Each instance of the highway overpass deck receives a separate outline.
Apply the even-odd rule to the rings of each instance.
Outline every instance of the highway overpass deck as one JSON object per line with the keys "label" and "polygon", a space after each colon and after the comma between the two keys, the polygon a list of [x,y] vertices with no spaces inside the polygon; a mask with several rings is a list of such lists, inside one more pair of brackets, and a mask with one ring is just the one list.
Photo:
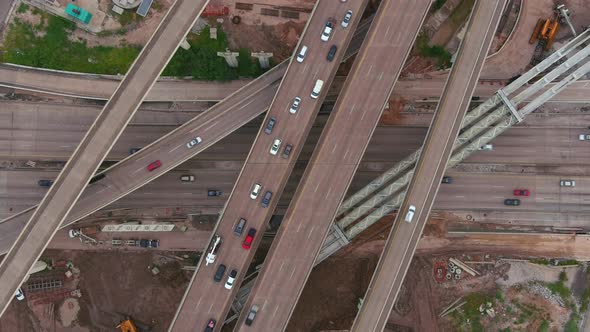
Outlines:
{"label": "highway overpass deck", "polygon": [[116,90],[74,153],[29,220],[0,265],[0,304],[3,312],[13,298],[14,293],[26,277],[31,266],[36,262],[79,197],[86,185],[133,115],[192,26],[208,1],[177,0],[163,18],[158,27],[131,67],[129,71]]}
{"label": "highway overpass deck", "polygon": [[400,209],[385,245],[384,251],[377,266],[361,307],[350,331],[382,331],[386,324],[411,261],[423,229],[426,224],[448,162],[454,147],[454,143],[462,126],[463,118],[468,109],[486,55],[501,17],[506,0],[487,0],[476,2],[455,62],[453,66],[415,169],[414,175],[408,188],[405,200]]}
{"label": "highway overpass deck", "polygon": [[[192,331],[196,328],[204,328],[209,319],[222,320],[226,316],[238,287],[228,291],[220,284],[213,281],[213,276],[220,263],[228,267],[228,272],[233,269],[239,271],[235,283],[240,285],[261,238],[260,234],[266,228],[289,177],[326,94],[326,89],[317,92],[316,97],[310,96],[317,80],[323,80],[325,88],[331,84],[344,52],[337,52],[333,59],[329,61],[325,59],[331,45],[336,45],[341,50],[347,49],[354,31],[360,20],[360,15],[353,16],[348,28],[344,28],[337,22],[349,9],[356,13],[363,13],[367,0],[350,0],[345,4],[332,1],[321,1],[317,2],[296,50],[303,45],[309,47],[303,62],[291,61],[284,77],[232,191],[214,232],[223,238],[224,242],[217,255],[215,264],[208,266],[200,262],[170,328],[170,331]],[[251,228],[258,230],[249,250],[243,250],[241,242]],[[233,227],[239,218],[247,219],[247,224],[242,237],[236,237],[233,233]],[[334,28],[328,42],[319,39],[329,18],[333,19]],[[264,128],[269,117],[273,117],[277,120],[271,135],[265,134]],[[269,150],[273,142],[277,138],[283,141],[276,155],[269,154]],[[250,194],[255,183],[262,185],[257,199],[251,199]],[[290,109],[296,96],[301,98],[299,107],[293,115]],[[292,150],[286,159],[281,156],[287,143],[292,145]],[[267,193],[272,193],[267,206],[261,206],[261,201]]]}
{"label": "highway overpass deck", "polygon": [[[379,8],[368,34],[322,135],[275,239],[256,284],[236,326],[238,331],[284,331],[334,218],[338,208],[355,174],[382,112],[383,108],[400,73],[430,6],[430,0],[400,0],[383,2]],[[252,326],[242,325],[251,305],[258,305],[260,309]]]}

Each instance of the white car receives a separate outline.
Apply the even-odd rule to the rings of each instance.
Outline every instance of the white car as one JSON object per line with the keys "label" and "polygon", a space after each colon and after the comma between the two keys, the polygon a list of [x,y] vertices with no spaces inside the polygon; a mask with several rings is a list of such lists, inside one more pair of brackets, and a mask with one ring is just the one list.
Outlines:
{"label": "white car", "polygon": [[573,180],[560,180],[560,186],[565,187],[575,187],[575,181]]}
{"label": "white car", "polygon": [[206,266],[215,262],[216,256],[222,242],[222,237],[216,234],[213,238],[208,249],[208,252],[206,258]]}
{"label": "white car", "polygon": [[186,144],[187,148],[189,148],[189,149],[197,145],[202,142],[202,139],[199,137],[195,137],[195,138]]}
{"label": "white car", "polygon": [[15,296],[18,301],[21,301],[25,299],[24,293],[23,292],[21,288],[18,288],[16,292],[15,291]]}
{"label": "white car", "polygon": [[333,28],[332,22],[328,21],[325,26],[323,31],[321,35],[321,40],[325,42],[328,41],[331,35]]}
{"label": "white car", "polygon": [[262,188],[261,184],[257,183],[255,183],[251,191],[250,196],[251,199],[255,200],[259,194]]}
{"label": "white car", "polygon": [[297,96],[297,97],[294,98],[292,105],[289,111],[291,114],[295,114],[298,110],[299,106],[301,102],[301,98]]}
{"label": "white car", "polygon": [[276,138],[273,142],[272,146],[271,144],[270,153],[272,155],[277,155],[278,152],[280,148],[282,141],[278,138]]}
{"label": "white car", "polygon": [[406,214],[405,219],[406,222],[411,223],[415,213],[416,209],[417,208],[413,205],[410,205]]}
{"label": "white car", "polygon": [[347,28],[349,24],[353,14],[354,13],[350,10],[348,10],[345,15],[341,23],[341,25],[343,28]]}
{"label": "white car", "polygon": [[493,145],[491,144],[486,144],[478,148],[478,150],[485,150],[489,151],[493,150]]}
{"label": "white car", "polygon": [[237,270],[233,269],[228,276],[227,280],[224,287],[229,290],[232,289],[234,283],[237,275]]}
{"label": "white car", "polygon": [[590,140],[590,134],[580,134],[579,136],[579,140],[582,141]]}

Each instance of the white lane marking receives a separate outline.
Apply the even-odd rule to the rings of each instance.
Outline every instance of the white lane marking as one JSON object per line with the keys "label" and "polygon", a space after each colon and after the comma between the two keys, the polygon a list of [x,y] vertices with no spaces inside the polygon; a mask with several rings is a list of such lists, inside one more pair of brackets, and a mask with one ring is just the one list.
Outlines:
{"label": "white lane marking", "polygon": [[213,303],[212,303],[209,308],[208,313],[210,313],[212,311]]}
{"label": "white lane marking", "polygon": [[315,226],[312,226],[308,234],[307,240],[308,239],[309,239],[314,230]]}
{"label": "white lane marking", "polygon": [[459,198],[465,198],[465,196],[457,195],[454,197]]}
{"label": "white lane marking", "polygon": [[300,232],[301,226],[302,228],[302,223],[300,223],[299,222],[298,227],[296,232]]}
{"label": "white lane marking", "polygon": [[334,153],[336,148],[337,148],[338,144],[334,144],[333,148],[331,152],[333,154]]}
{"label": "white lane marking", "polygon": [[272,318],[274,318],[278,310],[279,306],[276,306],[274,312],[272,316]]}
{"label": "white lane marking", "polygon": [[381,80],[383,76],[383,72],[382,71],[379,75],[378,80],[380,81]]}
{"label": "white lane marking", "polygon": [[360,120],[362,121],[364,118],[366,114],[367,110],[366,108],[363,112],[362,116]]}
{"label": "white lane marking", "polygon": [[264,309],[268,301],[268,299],[265,299],[265,300],[262,306],[262,309]]}
{"label": "white lane marking", "polygon": [[370,76],[370,72],[372,71],[373,66],[372,64],[367,72],[367,76]]}
{"label": "white lane marking", "polygon": [[285,262],[283,261],[281,264],[280,269],[279,267],[279,272],[282,271],[282,270],[284,266]]}
{"label": "white lane marking", "polygon": [[497,188],[505,188],[505,186],[492,185],[492,187]]}
{"label": "white lane marking", "polygon": [[289,278],[291,280],[293,276],[295,271],[295,267],[293,267],[291,274]]}
{"label": "white lane marking", "polygon": [[318,191],[317,190],[319,187],[319,183],[317,183],[315,189],[314,188],[314,193]]}
{"label": "white lane marking", "polygon": [[241,107],[239,108],[240,110],[248,106],[254,102],[256,100],[251,100],[251,101],[245,104]]}
{"label": "white lane marking", "polygon": [[356,105],[354,103],[350,109],[349,113],[351,114],[354,110]]}
{"label": "white lane marking", "polygon": [[308,67],[308,64],[306,63],[303,68],[301,72],[304,73],[305,73]]}
{"label": "white lane marking", "polygon": [[185,144],[182,144],[176,147],[171,150],[169,150],[169,153],[171,153],[176,150],[183,146]]}
{"label": "white lane marking", "polygon": [[138,169],[133,172],[132,174],[135,174],[144,169],[142,168],[144,167],[142,167]]}
{"label": "white lane marking", "polygon": [[202,300],[202,298],[199,298],[199,300],[196,305],[196,308],[198,308]]}
{"label": "white lane marking", "polygon": [[325,196],[326,201],[329,195],[330,195],[332,187],[331,189],[331,186]]}
{"label": "white lane marking", "polygon": [[72,146],[70,145],[62,145],[59,147],[64,148],[69,148]]}
{"label": "white lane marking", "polygon": [[383,39],[387,39],[387,37],[389,33],[391,26],[390,24],[387,28],[385,35],[385,38]]}

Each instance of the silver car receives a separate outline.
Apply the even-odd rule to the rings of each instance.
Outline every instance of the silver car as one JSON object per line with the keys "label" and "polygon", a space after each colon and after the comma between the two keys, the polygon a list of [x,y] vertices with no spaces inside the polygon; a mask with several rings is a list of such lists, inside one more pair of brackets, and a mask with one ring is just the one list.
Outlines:
{"label": "silver car", "polygon": [[187,148],[191,149],[193,147],[201,143],[202,141],[203,140],[199,137],[196,137],[190,141],[186,144]]}
{"label": "silver car", "polygon": [[276,138],[273,142],[270,149],[270,154],[272,155],[276,155],[278,152],[280,148],[282,141],[278,138]]}

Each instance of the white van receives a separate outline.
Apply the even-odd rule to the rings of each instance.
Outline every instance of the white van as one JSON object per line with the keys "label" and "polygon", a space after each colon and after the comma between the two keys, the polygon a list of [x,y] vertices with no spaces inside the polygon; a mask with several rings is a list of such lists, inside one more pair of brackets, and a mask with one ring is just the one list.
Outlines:
{"label": "white van", "polygon": [[416,209],[417,208],[413,205],[410,205],[406,214],[405,218],[405,222],[411,223],[415,213]]}
{"label": "white van", "polygon": [[304,45],[300,50],[296,58],[297,62],[302,63],[304,60],[306,53],[308,49],[308,47]]}
{"label": "white van", "polygon": [[318,98],[321,92],[322,87],[324,82],[322,80],[318,79],[316,82],[311,94],[311,98],[316,99]]}

